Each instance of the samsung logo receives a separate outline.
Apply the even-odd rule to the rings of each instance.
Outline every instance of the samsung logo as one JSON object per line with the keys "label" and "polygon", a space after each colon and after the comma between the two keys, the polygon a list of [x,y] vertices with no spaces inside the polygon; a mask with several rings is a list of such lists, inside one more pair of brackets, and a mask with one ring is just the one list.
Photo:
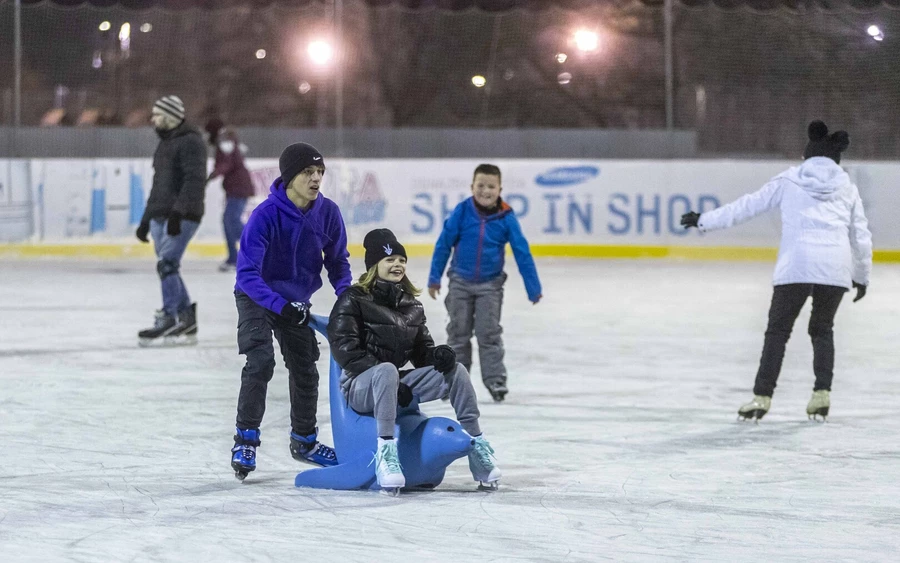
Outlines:
{"label": "samsung logo", "polygon": [[599,168],[592,166],[577,166],[573,167],[562,167],[553,169],[537,176],[534,180],[538,185],[548,187],[555,187],[573,185],[583,183],[598,176],[600,172]]}

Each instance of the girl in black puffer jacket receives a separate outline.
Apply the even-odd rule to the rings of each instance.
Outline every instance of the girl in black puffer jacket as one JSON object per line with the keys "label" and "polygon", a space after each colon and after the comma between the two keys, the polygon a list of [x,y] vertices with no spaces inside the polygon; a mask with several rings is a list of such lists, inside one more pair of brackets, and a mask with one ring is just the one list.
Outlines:
{"label": "girl in black puffer jacket", "polygon": [[[415,395],[421,403],[449,396],[461,426],[475,438],[475,447],[468,457],[474,480],[496,486],[501,475],[491,458],[494,451],[483,437],[479,424],[479,412],[475,392],[466,369],[456,361],[455,352],[447,345],[435,346],[426,324],[423,306],[415,297],[420,293],[406,276],[406,251],[389,229],[378,229],[367,234],[364,241],[366,272],[358,282],[340,296],[330,316],[328,335],[332,355],[342,368],[341,388],[351,408],[362,414],[373,413],[377,421],[378,445],[376,456],[376,473],[379,485],[387,489],[401,488],[406,484],[399,463],[394,433],[398,406],[407,406]],[[415,369],[400,371],[410,361]]]}

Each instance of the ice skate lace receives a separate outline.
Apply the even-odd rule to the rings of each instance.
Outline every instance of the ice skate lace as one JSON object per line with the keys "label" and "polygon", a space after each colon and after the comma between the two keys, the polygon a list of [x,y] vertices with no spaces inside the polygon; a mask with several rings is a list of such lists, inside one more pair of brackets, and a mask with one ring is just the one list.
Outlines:
{"label": "ice skate lace", "polygon": [[166,323],[168,316],[164,310],[157,310],[155,313],[155,317],[154,328],[157,329],[162,328]]}
{"label": "ice skate lace", "polygon": [[492,467],[494,463],[490,460],[494,455],[494,451],[487,441],[482,439],[476,439],[475,445],[473,449],[473,452],[479,464],[483,467]]}
{"label": "ice skate lace", "polygon": [[398,473],[403,472],[399,461],[397,448],[395,447],[386,447],[380,448],[373,459],[377,466],[383,464],[385,465],[389,473]]}
{"label": "ice skate lace", "polygon": [[318,456],[327,460],[332,461],[336,461],[336,455],[335,451],[331,448],[320,443],[317,443],[316,448],[312,451],[311,456]]}
{"label": "ice skate lace", "polygon": [[252,461],[255,455],[255,449],[253,446],[243,445],[236,445],[232,451],[240,451],[241,456],[243,460],[248,461]]}

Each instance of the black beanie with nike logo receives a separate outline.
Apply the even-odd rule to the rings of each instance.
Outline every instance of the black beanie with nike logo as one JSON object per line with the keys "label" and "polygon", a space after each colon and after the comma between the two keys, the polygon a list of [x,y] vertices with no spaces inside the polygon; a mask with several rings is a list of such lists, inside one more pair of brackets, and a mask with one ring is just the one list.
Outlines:
{"label": "black beanie with nike logo", "polygon": [[305,143],[295,143],[285,148],[282,153],[279,159],[279,167],[285,188],[289,185],[292,180],[303,170],[308,167],[315,165],[324,167],[324,160],[320,152],[314,147]]}

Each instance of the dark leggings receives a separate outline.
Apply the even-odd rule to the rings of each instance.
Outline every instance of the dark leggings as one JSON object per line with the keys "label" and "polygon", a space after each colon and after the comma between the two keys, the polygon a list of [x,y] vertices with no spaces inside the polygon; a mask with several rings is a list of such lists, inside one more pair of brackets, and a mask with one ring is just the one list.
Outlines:
{"label": "dark leggings", "polygon": [[830,390],[833,377],[834,357],[833,330],[833,321],[842,298],[847,289],[842,287],[814,284],[789,284],[775,286],[772,299],[762,355],[753,394],[771,397],[781,370],[785,349],[794,324],[807,298],[812,295],[812,310],[808,331],[812,342],[814,355],[813,366],[815,377],[814,390]]}
{"label": "dark leggings", "polygon": [[319,357],[318,344],[313,330],[306,326],[290,325],[280,316],[259,305],[242,292],[235,292],[238,315],[238,352],[246,355],[246,362],[241,375],[241,387],[238,401],[236,425],[240,428],[259,429],[265,410],[268,383],[272,378],[276,363],[272,335],[278,340],[284,361],[288,370],[291,412],[291,428],[296,433],[304,436],[315,433],[319,377],[315,362]]}

